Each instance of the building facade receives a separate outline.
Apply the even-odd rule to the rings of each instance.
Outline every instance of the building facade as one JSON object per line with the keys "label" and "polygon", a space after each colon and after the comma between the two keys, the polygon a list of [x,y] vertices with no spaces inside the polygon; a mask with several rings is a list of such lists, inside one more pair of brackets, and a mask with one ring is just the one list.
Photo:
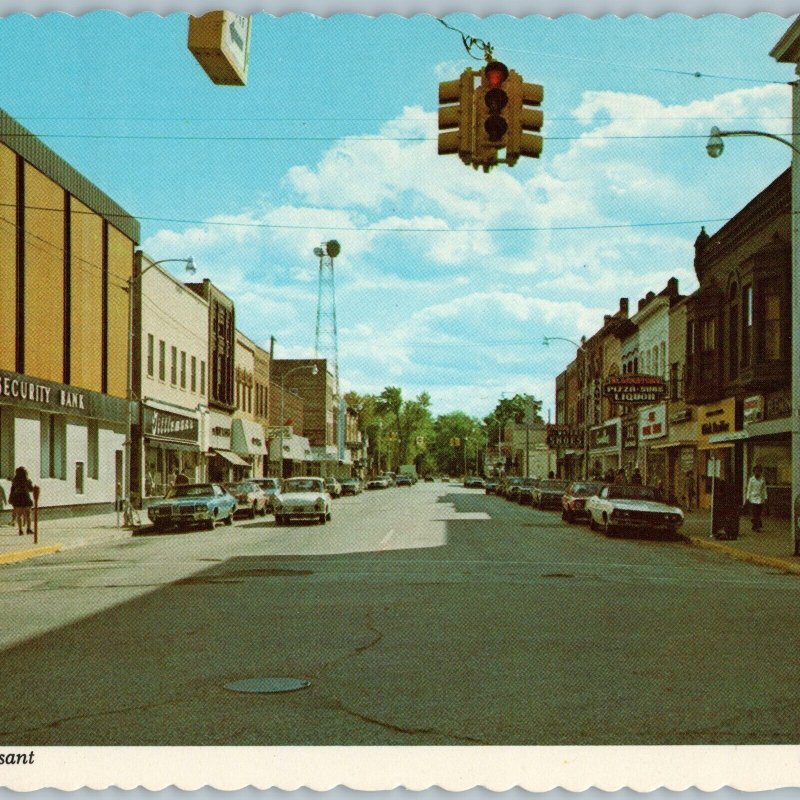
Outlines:
{"label": "building facade", "polygon": [[134,250],[140,236],[139,223],[110,198],[12,118],[0,110],[0,354],[0,478],[10,478],[17,466],[26,466],[31,480],[41,488],[39,503],[44,508],[75,512],[108,509],[129,490],[125,455],[129,432],[129,302]]}

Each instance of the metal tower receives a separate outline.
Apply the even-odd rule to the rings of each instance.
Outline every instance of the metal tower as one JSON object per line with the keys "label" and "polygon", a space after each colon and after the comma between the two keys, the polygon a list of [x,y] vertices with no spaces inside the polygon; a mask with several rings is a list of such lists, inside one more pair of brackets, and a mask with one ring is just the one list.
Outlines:
{"label": "metal tower", "polygon": [[341,250],[339,243],[333,239],[314,249],[314,253],[319,259],[318,305],[317,309],[315,343],[315,358],[327,358],[329,368],[333,371],[335,392],[339,396],[338,350],[334,274],[334,260]]}

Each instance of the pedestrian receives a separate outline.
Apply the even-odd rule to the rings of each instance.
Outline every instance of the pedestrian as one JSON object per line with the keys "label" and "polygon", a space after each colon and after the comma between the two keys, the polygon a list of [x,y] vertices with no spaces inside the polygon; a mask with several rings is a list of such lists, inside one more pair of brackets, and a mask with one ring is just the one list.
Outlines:
{"label": "pedestrian", "polygon": [[613,482],[617,484],[626,484],[626,476],[624,468],[619,468],[617,471]]}
{"label": "pedestrian", "polygon": [[613,469],[609,467],[606,471],[603,479],[605,483],[615,483],[615,474]]}
{"label": "pedestrian", "polygon": [[638,467],[634,467],[632,473],[630,483],[637,485],[642,485],[642,477],[640,471]]}
{"label": "pedestrian", "polygon": [[[32,494],[34,487],[28,476],[27,470],[22,466],[18,466],[11,486],[9,500],[12,505],[20,536],[25,533],[32,534],[30,511],[33,505]],[[23,533],[23,521],[27,530]]]}
{"label": "pedestrian", "polygon": [[174,479],[174,485],[186,485],[190,483],[189,478],[183,472],[179,472]]}
{"label": "pedestrian", "polygon": [[748,482],[746,490],[745,501],[749,508],[751,516],[751,525],[753,533],[761,530],[762,526],[762,513],[763,505],[767,499],[767,493],[766,482],[762,475],[762,469],[760,465],[756,465]]}

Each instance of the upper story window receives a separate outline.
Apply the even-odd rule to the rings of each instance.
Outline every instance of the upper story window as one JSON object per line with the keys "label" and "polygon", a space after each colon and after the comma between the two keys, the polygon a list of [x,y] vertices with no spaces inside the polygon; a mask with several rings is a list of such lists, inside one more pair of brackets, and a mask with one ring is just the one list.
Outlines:
{"label": "upper story window", "polygon": [[752,285],[748,285],[743,288],[742,296],[743,300],[742,305],[742,348],[741,357],[743,366],[750,366],[752,357],[752,345],[753,339],[752,335],[753,323],[753,296]]}
{"label": "upper story window", "polygon": [[190,365],[191,366],[190,373],[190,388],[192,393],[196,392],[197,384],[197,361],[196,356],[192,355]]}
{"label": "upper story window", "polygon": [[177,371],[178,367],[177,352],[177,347],[172,345],[171,350],[171,381],[172,385],[177,385]]}
{"label": "upper story window", "polygon": [[701,328],[701,352],[709,352],[716,349],[716,318],[709,318],[704,320],[703,320]]}
{"label": "upper story window", "polygon": [[164,340],[159,340],[159,375],[158,373],[159,380],[164,381],[166,380],[166,346]]}
{"label": "upper story window", "polygon": [[154,338],[153,334],[147,334],[147,374],[150,378],[154,376]]}
{"label": "upper story window", "polygon": [[764,294],[764,305],[763,347],[764,361],[776,361],[781,359],[783,354],[782,335],[781,294],[776,286],[766,287]]}

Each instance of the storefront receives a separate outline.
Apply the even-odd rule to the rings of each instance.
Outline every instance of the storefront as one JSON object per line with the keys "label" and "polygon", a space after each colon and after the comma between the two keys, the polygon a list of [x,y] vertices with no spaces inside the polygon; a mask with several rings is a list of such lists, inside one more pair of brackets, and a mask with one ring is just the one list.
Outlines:
{"label": "storefront", "polygon": [[715,478],[732,483],[737,494],[741,494],[742,472],[736,469],[737,458],[735,450],[735,440],[731,435],[737,433],[736,420],[736,398],[726,398],[718,402],[697,407],[697,424],[698,428],[697,441],[699,483],[698,504],[701,509],[710,510],[713,482]]}
{"label": "storefront", "polygon": [[251,464],[235,453],[232,448],[232,432],[233,420],[231,416],[211,409],[207,416],[209,428],[207,457],[208,461],[208,480],[212,482],[225,483],[236,481],[251,476]]}
{"label": "storefront", "polygon": [[[299,475],[319,474],[313,470],[311,446],[307,438],[291,433],[285,433],[282,439],[279,435],[270,440],[270,462],[275,464],[282,463],[282,474],[283,478]],[[281,440],[283,444],[282,458],[280,458]]]}
{"label": "storefront", "polygon": [[640,466],[639,461],[639,426],[638,411],[623,417],[621,422],[622,440],[622,465],[628,478],[632,475],[633,469]]}
{"label": "storefront", "polygon": [[590,477],[617,471],[621,465],[621,418],[616,418],[601,425],[590,428],[589,433],[589,461]]}
{"label": "storefront", "polygon": [[[163,497],[178,475],[182,474],[192,483],[205,481],[205,460],[201,452],[199,434],[199,422],[197,413],[187,409],[166,408],[164,404],[149,399],[141,408],[144,469],[143,497]],[[134,473],[134,489],[140,485]],[[134,436],[134,447],[139,447],[138,439]]]}
{"label": "storefront", "polygon": [[639,467],[644,482],[648,485],[660,488],[665,495],[667,488],[667,457],[663,448],[657,448],[653,446],[662,443],[666,438],[667,434],[666,411],[666,403],[655,405],[639,410],[638,430],[639,444]]}
{"label": "storefront", "polygon": [[791,401],[789,389],[767,394],[745,398],[743,402],[743,422],[747,437],[745,444],[744,473],[747,478],[757,464],[762,467],[767,486],[769,513],[784,517],[791,516]]}
{"label": "storefront", "polygon": [[[129,418],[127,401],[107,395],[53,382],[29,378],[13,372],[0,371],[0,477],[10,480],[17,466],[25,466],[32,482],[40,487],[40,506],[44,508],[58,507],[83,512],[111,509],[116,499],[123,496],[127,489],[124,464],[125,448]],[[9,483],[4,480],[3,487],[8,495]]]}

